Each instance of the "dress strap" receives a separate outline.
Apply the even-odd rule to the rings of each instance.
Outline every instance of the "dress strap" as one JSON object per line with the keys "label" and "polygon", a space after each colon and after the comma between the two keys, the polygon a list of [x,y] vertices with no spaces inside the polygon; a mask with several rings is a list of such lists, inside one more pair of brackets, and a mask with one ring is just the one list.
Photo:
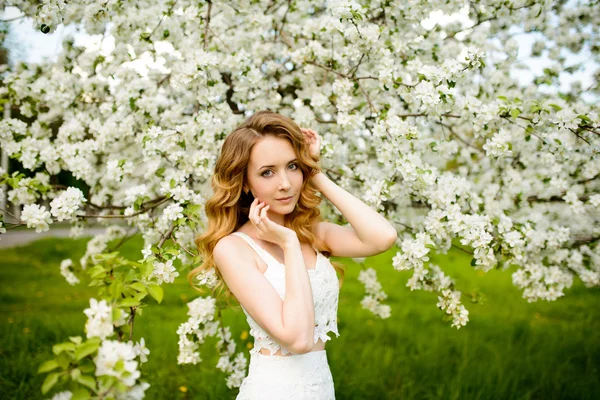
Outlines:
{"label": "dress strap", "polygon": [[265,250],[260,246],[248,235],[242,232],[233,232],[232,234],[242,238],[244,240],[255,250],[267,265],[269,265],[274,262],[278,265],[280,264],[279,261],[272,256]]}

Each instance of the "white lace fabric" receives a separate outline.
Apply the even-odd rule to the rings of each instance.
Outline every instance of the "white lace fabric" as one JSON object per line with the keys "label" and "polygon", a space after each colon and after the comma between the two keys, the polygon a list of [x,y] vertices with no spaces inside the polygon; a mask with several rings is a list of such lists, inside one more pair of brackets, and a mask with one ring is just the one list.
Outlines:
{"label": "white lace fabric", "polygon": [[[339,295],[339,284],[335,270],[327,257],[317,251],[317,257],[315,269],[308,269],[315,309],[315,320],[314,341],[315,345],[319,340],[325,342],[331,339],[327,334],[332,331],[338,338],[337,314]],[[267,265],[267,269],[264,274],[265,278],[271,283],[283,301],[285,294],[285,265],[281,263],[260,246],[249,236],[241,232],[232,233],[242,238],[257,252]],[[244,312],[250,328],[250,334],[254,339],[254,347],[250,350],[250,354],[258,354],[261,349],[267,349],[271,356],[280,349],[283,356],[291,352],[270,337],[259,324],[255,322],[242,305]]]}
{"label": "white lace fabric", "polygon": [[335,400],[335,390],[332,375],[328,363],[326,351],[321,350],[288,357],[273,357],[261,354],[252,355],[248,375],[243,381],[236,400]]}

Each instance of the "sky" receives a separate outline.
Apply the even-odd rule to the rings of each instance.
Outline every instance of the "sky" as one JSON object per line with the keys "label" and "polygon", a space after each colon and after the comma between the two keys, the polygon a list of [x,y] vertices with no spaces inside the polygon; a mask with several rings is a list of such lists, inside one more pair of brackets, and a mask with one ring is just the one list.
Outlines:
{"label": "sky", "polygon": [[[55,59],[57,54],[61,51],[61,43],[67,36],[72,35],[75,39],[75,45],[98,46],[105,46],[108,51],[114,43],[109,40],[102,41],[100,35],[91,36],[73,26],[60,26],[51,34],[44,34],[33,28],[31,19],[25,18],[10,22],[10,32],[7,38],[7,46],[11,49],[10,62],[23,61],[30,63],[38,63],[48,59]],[[536,38],[536,34],[523,33],[518,35],[519,51],[518,59],[526,61],[531,70],[516,70],[511,72],[512,77],[518,80],[521,85],[526,86],[532,83],[535,76],[542,75],[544,68],[550,64],[550,60],[546,57],[530,58],[530,49]],[[560,74],[560,90],[568,90],[572,81],[581,80],[583,88],[591,86],[597,65],[591,61],[591,54],[584,53],[579,55],[570,55],[569,59],[572,63],[583,62],[584,69],[573,74]],[[468,10],[464,8],[453,14],[447,15],[439,11],[433,11],[427,19],[420,22],[424,28],[430,29],[436,24],[444,25],[459,20],[467,26],[473,23],[468,19]],[[11,19],[20,15],[19,10],[14,7],[7,7],[4,13],[0,13],[0,19]],[[557,88],[544,86],[539,89],[548,93],[556,93]],[[141,60],[135,68],[145,70],[143,64],[148,61]],[[594,102],[594,97],[585,95],[584,100],[588,102]]]}

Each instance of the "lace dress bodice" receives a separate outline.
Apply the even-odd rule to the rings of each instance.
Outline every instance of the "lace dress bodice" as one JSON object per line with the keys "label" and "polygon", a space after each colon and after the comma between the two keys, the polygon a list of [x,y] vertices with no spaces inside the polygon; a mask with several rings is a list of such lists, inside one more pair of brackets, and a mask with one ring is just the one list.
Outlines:
{"label": "lace dress bodice", "polygon": [[[314,269],[307,269],[311,285],[315,310],[315,320],[314,341],[315,345],[320,338],[324,343],[331,339],[326,333],[332,332],[339,337],[337,325],[337,315],[339,292],[339,285],[336,273],[328,258],[315,249],[317,253],[316,265]],[[267,265],[267,269],[264,274],[265,278],[271,283],[283,301],[285,296],[285,265],[278,261],[246,234],[241,232],[234,232],[233,234],[245,240],[259,255]],[[242,307],[250,327],[250,334],[255,340],[254,347],[250,350],[250,354],[256,354],[263,348],[268,349],[271,355],[280,349],[283,356],[291,352],[276,342],[252,318],[242,305]]]}

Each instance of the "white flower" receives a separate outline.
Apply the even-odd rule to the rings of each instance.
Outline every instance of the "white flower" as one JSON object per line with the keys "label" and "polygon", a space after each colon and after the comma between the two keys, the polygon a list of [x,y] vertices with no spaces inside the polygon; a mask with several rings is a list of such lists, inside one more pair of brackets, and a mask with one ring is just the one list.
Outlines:
{"label": "white flower", "polygon": [[134,344],[132,341],[128,341],[128,344],[135,346],[133,348],[136,355],[140,358],[140,362],[143,363],[147,362],[147,355],[151,353],[150,352],[145,346],[145,342],[144,338],[141,338],[139,342]]}
{"label": "white flower", "polygon": [[141,251],[143,255],[143,258],[144,260],[150,257],[153,253],[151,249],[151,245],[149,244]]}
{"label": "white flower", "polygon": [[144,184],[140,184],[142,185],[134,186],[126,190],[125,195],[125,200],[124,200],[126,204],[132,204],[136,201],[138,197],[143,197],[144,195],[148,195],[148,189],[146,185]]}
{"label": "white flower", "polygon": [[74,285],[80,282],[76,275],[72,272],[70,268],[73,264],[71,259],[66,259],[61,262],[60,267],[60,271],[61,275],[65,278],[70,285]]}
{"label": "white flower", "polygon": [[86,200],[82,192],[77,188],[73,187],[69,187],[50,203],[52,215],[57,218],[58,221],[69,220],[75,219],[77,212],[81,206]]}
{"label": "white flower", "polygon": [[183,212],[182,214],[183,208],[178,204],[173,204],[166,207],[163,211],[163,215],[169,220],[173,221],[183,217]]}
{"label": "white flower", "polygon": [[167,260],[167,262],[165,263],[157,261],[154,262],[154,269],[150,277],[156,277],[160,285],[165,282],[170,283],[174,282],[175,277],[180,276],[176,269],[173,265],[173,260]]}
{"label": "white flower", "polygon": [[209,270],[202,273],[198,274],[196,278],[197,280],[199,285],[204,285],[208,287],[208,288],[212,288],[215,287],[218,282],[218,277],[214,268],[211,267]]}
{"label": "white flower", "polygon": [[43,232],[49,230],[49,226],[52,222],[50,212],[46,211],[45,206],[40,206],[36,204],[32,204],[24,206],[21,215],[22,220],[27,223],[27,227],[31,228],[35,228],[37,233]]}
{"label": "white flower", "polygon": [[589,197],[589,204],[595,207],[599,207],[600,205],[600,194],[594,194]]}
{"label": "white flower", "polygon": [[215,312],[216,300],[211,297],[206,297],[204,298],[200,297],[188,303],[187,303],[189,310],[187,314],[192,317],[198,318],[202,320],[207,319],[211,320]]}
{"label": "white flower", "polygon": [[51,400],[70,400],[72,397],[72,392],[68,391],[63,391],[56,393],[52,398]]}
{"label": "white flower", "polygon": [[361,304],[363,308],[368,310],[383,319],[388,318],[391,314],[391,306],[380,304],[380,301],[386,299],[387,295],[382,289],[381,285],[377,279],[376,272],[372,267],[365,270],[362,270],[359,274],[359,281],[365,286],[366,292],[366,296],[362,299]]}
{"label": "white flower", "polygon": [[142,400],[145,396],[145,392],[151,385],[146,382],[142,382],[139,384],[134,386],[129,390],[123,393],[117,393],[116,398],[119,400]]}
{"label": "white flower", "polygon": [[135,360],[136,354],[132,344],[121,342],[114,340],[104,340],[99,348],[98,353],[94,360],[96,367],[96,376],[101,376],[106,375],[115,377],[126,386],[135,386],[136,380],[140,377],[140,373],[137,369],[139,363]]}
{"label": "white flower", "polygon": [[86,334],[86,338],[97,337],[104,339],[113,334],[114,328],[112,320],[112,307],[107,304],[106,300],[101,300],[99,303],[96,299],[92,298],[90,300],[90,308],[85,309],[84,312],[88,317],[85,327]]}
{"label": "white flower", "polygon": [[505,129],[500,129],[492,138],[487,140],[483,147],[486,152],[486,155],[490,157],[499,157],[503,155],[510,155],[509,146],[510,136],[509,132]]}

